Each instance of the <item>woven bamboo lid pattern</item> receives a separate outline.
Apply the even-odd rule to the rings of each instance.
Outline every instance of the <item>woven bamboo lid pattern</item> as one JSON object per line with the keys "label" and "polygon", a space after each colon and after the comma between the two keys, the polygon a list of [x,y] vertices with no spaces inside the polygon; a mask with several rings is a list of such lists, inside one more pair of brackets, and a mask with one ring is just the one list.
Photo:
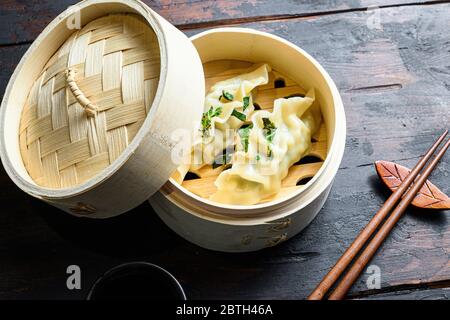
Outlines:
{"label": "woven bamboo lid pattern", "polygon": [[88,180],[112,163],[122,152],[132,140],[141,126],[148,112],[154,98],[158,84],[160,71],[160,61],[158,41],[153,31],[142,18],[132,14],[113,14],[94,20],[72,35],[51,58],[34,84],[29,95],[21,117],[19,137],[21,154],[26,168],[33,180],[39,185],[51,188],[62,188],[74,186]]}

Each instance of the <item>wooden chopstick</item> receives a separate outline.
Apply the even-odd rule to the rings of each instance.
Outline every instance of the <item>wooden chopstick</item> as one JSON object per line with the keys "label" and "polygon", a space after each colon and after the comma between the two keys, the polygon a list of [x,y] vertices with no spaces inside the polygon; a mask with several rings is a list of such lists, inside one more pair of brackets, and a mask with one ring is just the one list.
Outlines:
{"label": "wooden chopstick", "polygon": [[387,200],[349,247],[340,258],[334,266],[323,279],[308,298],[308,300],[319,300],[323,298],[328,291],[338,279],[364,245],[376,230],[382,221],[384,220],[391,210],[398,202],[417,176],[427,162],[448,133],[447,129],[430,148],[424,156],[415,166],[399,187]]}
{"label": "wooden chopstick", "polygon": [[357,259],[338,285],[336,287],[328,299],[333,300],[338,300],[343,299],[350,288],[386,238],[404,213],[409,204],[413,201],[417,193],[422,187],[431,173],[450,145],[450,139],[446,143],[419,177],[394,210],[361,254]]}

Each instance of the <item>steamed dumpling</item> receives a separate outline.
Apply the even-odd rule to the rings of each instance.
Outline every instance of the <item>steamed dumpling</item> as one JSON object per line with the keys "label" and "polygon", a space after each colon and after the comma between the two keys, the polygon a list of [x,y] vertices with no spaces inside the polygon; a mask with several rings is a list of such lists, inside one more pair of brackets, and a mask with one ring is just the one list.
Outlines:
{"label": "steamed dumpling", "polygon": [[281,182],[286,176],[290,167],[304,156],[309,150],[311,146],[311,137],[320,125],[320,111],[317,107],[311,108],[315,100],[314,90],[312,88],[304,98],[300,97],[284,98],[275,100],[273,112],[263,111],[255,111],[251,118],[253,126],[248,132],[248,136],[236,145],[236,151],[233,155],[231,168],[222,172],[215,182],[218,191],[211,196],[211,200],[227,204],[246,205],[256,204],[265,198],[279,192],[281,188]]}
{"label": "steamed dumpling", "polygon": [[205,99],[204,108],[204,113],[199,128],[195,131],[191,153],[186,155],[182,165],[179,166],[173,176],[175,180],[181,183],[188,171],[197,171],[205,165],[213,163],[217,156],[225,149],[234,144],[236,131],[244,122],[250,118],[254,111],[252,91],[257,87],[268,83],[271,69],[269,65],[263,64],[252,71],[223,81],[218,82],[212,86]]}

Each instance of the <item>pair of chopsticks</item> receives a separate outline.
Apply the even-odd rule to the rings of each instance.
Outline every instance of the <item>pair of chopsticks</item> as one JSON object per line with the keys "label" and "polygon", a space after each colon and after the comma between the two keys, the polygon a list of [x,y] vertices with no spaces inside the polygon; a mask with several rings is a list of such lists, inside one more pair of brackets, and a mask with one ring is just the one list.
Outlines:
{"label": "pair of chopsticks", "polygon": [[[346,294],[359,276],[405,211],[408,206],[412,201],[450,145],[450,140],[448,140],[438,153],[420,175],[419,174],[446,136],[449,130],[446,130],[432,146],[417,164],[399,187],[387,200],[384,204],[341,257],[308,298],[308,300],[319,300],[323,299],[332,286],[333,287],[350,264],[366,243],[368,242],[366,247],[345,274],[328,297],[331,300],[340,300],[345,298]],[[385,219],[384,223],[377,232],[375,231]],[[393,209],[397,203],[399,204]],[[374,235],[372,239],[368,240]]]}

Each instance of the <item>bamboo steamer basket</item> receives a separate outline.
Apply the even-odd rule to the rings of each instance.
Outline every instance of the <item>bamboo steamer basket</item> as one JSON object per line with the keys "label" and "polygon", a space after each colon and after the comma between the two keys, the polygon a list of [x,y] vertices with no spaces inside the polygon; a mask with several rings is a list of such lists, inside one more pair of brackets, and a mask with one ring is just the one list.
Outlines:
{"label": "bamboo steamer basket", "polygon": [[[187,37],[140,1],[132,0],[86,0],[66,10],[50,23],[30,47],[19,63],[9,82],[2,103],[0,118],[1,145],[0,155],[7,173],[20,188],[29,194],[74,215],[104,218],[118,215],[144,202],[165,183],[176,166],[170,159],[174,145],[170,137],[173,131],[180,128],[191,130],[193,125],[201,116],[204,96],[203,71],[197,52]],[[72,28],[78,19],[81,29],[77,30]]]}
{"label": "bamboo steamer basket", "polygon": [[[315,88],[316,98],[320,104],[323,122],[320,132],[314,137],[310,154],[322,160],[316,163],[293,165],[283,182],[281,191],[276,197],[252,206],[225,205],[211,202],[206,198],[214,189],[213,182],[218,173],[210,171],[197,172],[199,178],[185,181],[180,185],[172,178],[156,193],[148,201],[163,221],[173,230],[187,240],[207,249],[229,252],[243,252],[254,251],[279,244],[300,232],[313,220],[322,207],[329,193],[335,176],[341,162],[345,146],[346,128],[344,108],[338,91],[332,79],[318,62],[304,51],[287,41],[274,35],[243,28],[221,28],[201,33],[191,38],[202,60],[206,81],[206,89],[216,81],[233,76],[253,63],[268,62],[273,68],[269,85],[259,90],[255,102],[262,102],[261,108],[268,109],[266,99],[272,104],[274,99],[298,93],[303,93],[310,88]],[[304,185],[296,185],[305,177],[313,178]],[[284,87],[277,89],[277,83],[282,80]]]}
{"label": "bamboo steamer basket", "polygon": [[[22,190],[75,216],[94,218],[107,218],[126,212],[148,199],[154,210],[169,227],[189,241],[208,249],[230,252],[254,251],[281,243],[299,232],[313,220],[326,200],[343,155],[346,129],[343,105],[335,85],[324,69],[304,51],[279,37],[249,29],[237,28],[222,28],[202,33],[190,39],[138,0],[85,0],[64,12],[53,21],[34,42],[18,65],[7,87],[0,112],[0,155],[7,173]],[[278,195],[253,206],[233,206],[211,202],[208,198],[214,187],[213,183],[220,170],[203,170],[197,179],[188,180],[179,185],[170,177],[178,165],[173,160],[173,151],[177,143],[171,139],[174,132],[181,129],[191,131],[201,118],[205,91],[213,83],[240,73],[261,62],[268,62],[273,68],[269,84],[257,91],[260,108],[269,109],[275,98],[301,94],[314,87],[323,118],[323,126],[314,138],[310,154],[319,158],[319,162],[293,165]],[[76,12],[80,18],[81,30],[72,30],[66,27]],[[311,178],[309,182],[299,184],[303,178]]]}

